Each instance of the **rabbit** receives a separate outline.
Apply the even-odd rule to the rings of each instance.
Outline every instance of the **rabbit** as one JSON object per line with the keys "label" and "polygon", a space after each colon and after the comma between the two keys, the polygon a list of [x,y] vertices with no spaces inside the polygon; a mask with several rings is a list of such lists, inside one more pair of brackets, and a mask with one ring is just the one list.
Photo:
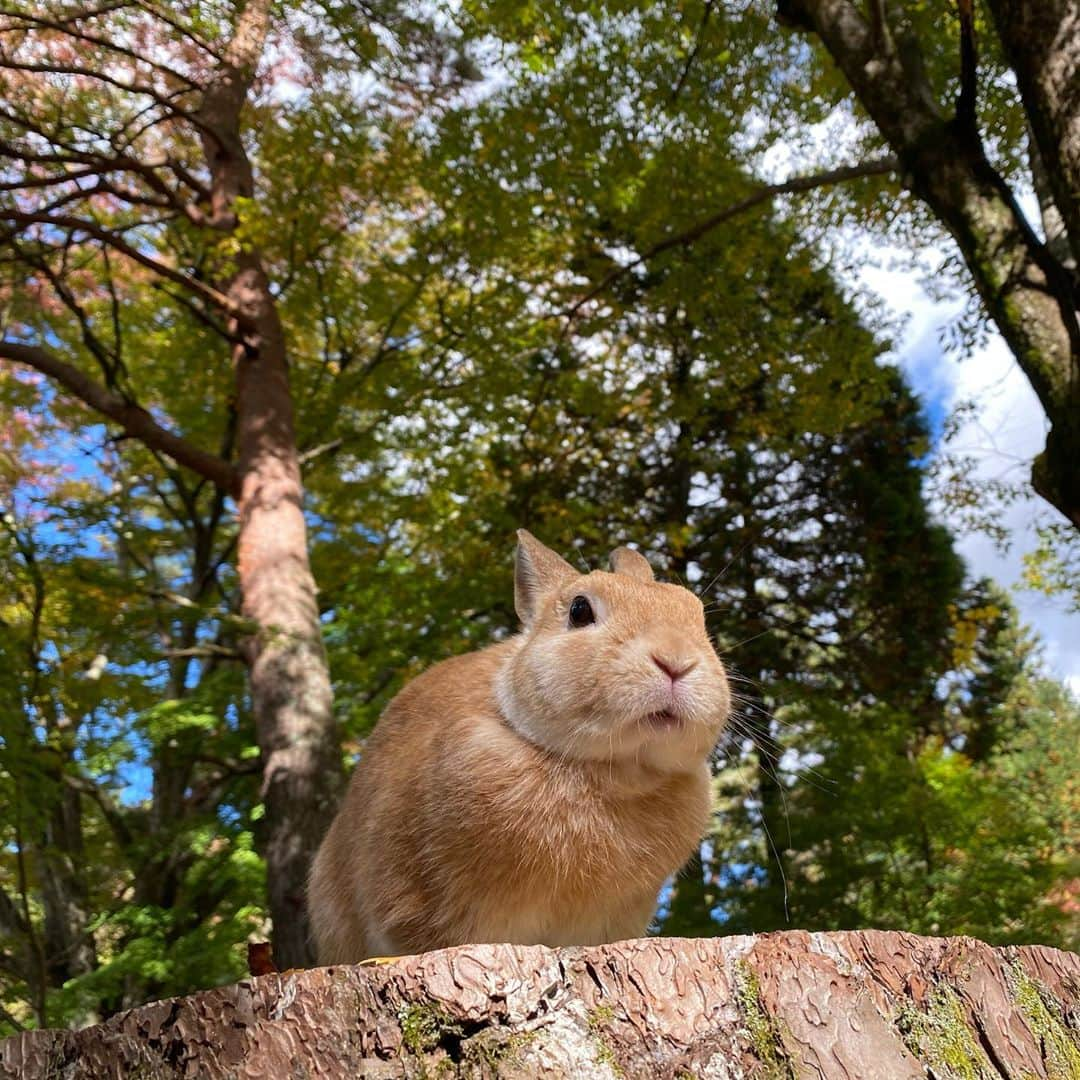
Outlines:
{"label": "rabbit", "polygon": [[517,532],[514,597],[523,632],[505,641],[437,664],[411,682],[389,703],[364,747],[346,796],[312,864],[308,900],[313,935],[321,964],[355,963],[374,955],[404,955],[478,941],[557,946],[599,944],[645,934],[663,884],[697,848],[711,816],[709,757],[728,718],[732,699],[725,670],[707,634],[702,603],[684,587],[656,582],[648,561],[634,549],[618,548],[610,558],[611,572],[581,573],[523,529]]}

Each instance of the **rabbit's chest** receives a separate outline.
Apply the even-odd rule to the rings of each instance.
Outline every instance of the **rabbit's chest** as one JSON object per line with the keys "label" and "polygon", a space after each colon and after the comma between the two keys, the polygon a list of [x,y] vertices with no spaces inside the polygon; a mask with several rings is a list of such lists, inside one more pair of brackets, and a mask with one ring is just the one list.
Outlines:
{"label": "rabbit's chest", "polygon": [[[645,795],[618,797],[583,783],[553,783],[528,813],[510,803],[504,815],[491,814],[487,836],[503,850],[492,854],[492,863],[504,867],[506,886],[524,896],[545,896],[550,905],[572,908],[601,897],[618,898],[628,891],[657,890],[666,877],[681,867],[699,841],[707,824],[709,804],[707,781],[704,777],[670,782]],[[500,816],[499,827],[491,827]]]}
{"label": "rabbit's chest", "polygon": [[455,935],[467,940],[533,942],[552,944],[597,942],[641,935],[648,924],[661,884],[687,861],[709,825],[709,778],[706,766],[691,774],[664,775],[639,788],[604,767],[568,763],[537,751],[526,758],[509,735],[505,754],[499,753],[498,730],[460,748],[473,766],[458,773],[469,777],[431,810],[433,844],[423,862],[435,871],[436,893],[445,900],[447,918],[459,928]]}
{"label": "rabbit's chest", "polygon": [[552,798],[541,813],[506,819],[503,828],[489,829],[489,889],[475,913],[480,939],[546,943],[550,945],[595,943],[641,936],[649,923],[662,882],[682,866],[700,840],[708,807],[707,792],[694,788],[667,793],[665,800],[614,800],[579,790],[566,792],[566,798]]}
{"label": "rabbit's chest", "polygon": [[630,878],[662,878],[680,866],[702,834],[708,807],[708,793],[698,784],[671,783],[654,792],[636,797],[619,797],[587,790],[571,790],[563,800],[554,802],[543,835],[536,840],[549,851],[554,879],[574,884],[579,881],[600,889]]}

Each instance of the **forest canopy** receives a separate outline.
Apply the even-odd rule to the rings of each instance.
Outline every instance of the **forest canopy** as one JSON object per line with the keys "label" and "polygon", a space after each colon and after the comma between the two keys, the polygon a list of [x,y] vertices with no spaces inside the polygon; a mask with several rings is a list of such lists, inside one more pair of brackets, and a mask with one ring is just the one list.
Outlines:
{"label": "forest canopy", "polygon": [[[365,737],[396,690],[435,661],[514,633],[512,534],[524,526],[572,560],[597,567],[618,543],[640,547],[662,577],[694,588],[738,693],[738,709],[715,756],[716,816],[698,857],[660,896],[654,929],[664,935],[874,927],[1080,946],[1080,703],[1047,669],[1006,588],[972,573],[957,553],[956,521],[992,519],[1011,491],[972,476],[896,363],[894,320],[859,282],[861,236],[950,250],[942,283],[970,300],[951,347],[962,354],[999,332],[1037,393],[1051,432],[1030,481],[1047,503],[1046,546],[1031,557],[1033,581],[1054,594],[1075,590],[1077,495],[1080,213],[1069,199],[1068,116],[1033,75],[1007,0],[931,10],[918,2],[457,3],[451,4],[27,0],[0,15],[0,1033],[76,1023],[241,976],[245,941],[273,936],[280,966],[311,963],[302,896],[308,863]],[[862,81],[845,48],[872,59],[893,85]],[[1037,196],[1041,220],[1026,220],[1016,194]]]}

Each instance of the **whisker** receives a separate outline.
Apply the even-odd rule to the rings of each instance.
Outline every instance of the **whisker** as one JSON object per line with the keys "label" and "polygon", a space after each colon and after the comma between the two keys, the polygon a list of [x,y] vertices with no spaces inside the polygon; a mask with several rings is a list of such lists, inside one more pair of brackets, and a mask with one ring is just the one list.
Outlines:
{"label": "whisker", "polygon": [[756,634],[742,640],[733,645],[727,647],[721,651],[721,654],[733,651],[757,639],[775,631],[777,627],[769,627],[764,630]]}
{"label": "whisker", "polygon": [[754,538],[750,537],[743,543],[727,562],[710,581],[708,585],[697,595],[707,594],[731,567],[745,552],[752,542]]}

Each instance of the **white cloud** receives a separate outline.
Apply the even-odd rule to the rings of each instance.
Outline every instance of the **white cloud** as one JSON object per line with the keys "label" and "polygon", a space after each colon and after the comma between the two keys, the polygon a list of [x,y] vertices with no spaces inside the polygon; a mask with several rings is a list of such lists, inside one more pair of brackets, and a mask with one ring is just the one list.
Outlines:
{"label": "white cloud", "polygon": [[[969,453],[977,462],[977,475],[984,478],[1026,479],[1033,458],[1043,446],[1047,424],[1038,400],[1002,339],[995,332],[985,346],[962,360],[948,354],[940,342],[942,330],[959,315],[962,305],[957,301],[935,301],[927,295],[916,270],[902,268],[900,259],[878,258],[859,275],[858,290],[873,289],[897,315],[907,316],[906,327],[896,340],[894,356],[929,409],[950,411],[961,402],[974,401],[979,407],[951,441],[948,448]],[[1066,600],[1044,596],[1021,587],[1022,555],[1036,547],[1036,522],[1052,519],[1055,513],[1034,493],[1001,510],[1001,521],[1012,539],[1008,551],[1002,552],[987,536],[962,532],[945,507],[938,510],[958,530],[957,546],[975,576],[990,576],[1011,590],[1023,620],[1040,635],[1048,668],[1080,693],[1080,614],[1068,612]],[[875,246],[875,256],[898,254]]]}

